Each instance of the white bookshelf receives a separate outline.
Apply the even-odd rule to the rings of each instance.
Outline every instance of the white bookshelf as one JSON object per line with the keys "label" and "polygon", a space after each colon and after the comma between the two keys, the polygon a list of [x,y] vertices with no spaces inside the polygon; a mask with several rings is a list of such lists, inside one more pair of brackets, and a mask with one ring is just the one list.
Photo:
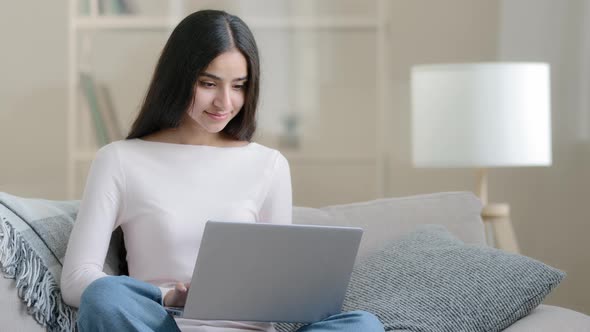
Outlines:
{"label": "white bookshelf", "polygon": [[[375,121],[375,132],[366,132],[361,135],[374,137],[374,152],[357,151],[349,154],[321,151],[306,152],[290,151],[284,152],[293,167],[314,165],[324,167],[344,165],[352,166],[365,165],[373,167],[375,171],[374,187],[371,191],[373,198],[382,197],[384,193],[385,169],[385,149],[384,140],[386,103],[384,98],[387,94],[387,19],[386,0],[375,0],[376,12],[375,17],[329,16],[313,17],[297,16],[284,18],[274,17],[239,15],[254,30],[320,31],[351,32],[359,31],[372,34],[375,39],[374,57],[366,59],[375,63],[376,71],[374,76],[376,89],[377,102],[369,121]],[[102,31],[129,31],[149,33],[155,31],[169,33],[184,16],[175,14],[155,16],[143,15],[99,15],[98,10],[98,0],[90,0],[89,11],[86,15],[79,15],[78,4],[80,0],[70,0],[69,18],[68,55],[68,116],[67,193],[70,198],[77,198],[84,183],[80,177],[81,169],[87,168],[99,146],[84,146],[80,144],[80,135],[93,135],[93,133],[83,133],[80,124],[83,117],[79,108],[78,81],[79,73],[87,64],[81,63],[83,49],[92,53],[92,34]],[[185,1],[175,0],[168,0],[175,13],[182,13]],[[83,47],[80,43],[88,44]]]}

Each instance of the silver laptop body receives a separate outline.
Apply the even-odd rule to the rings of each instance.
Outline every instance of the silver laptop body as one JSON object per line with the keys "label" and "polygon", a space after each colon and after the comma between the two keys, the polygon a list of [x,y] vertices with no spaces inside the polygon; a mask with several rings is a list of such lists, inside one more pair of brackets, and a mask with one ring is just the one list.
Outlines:
{"label": "silver laptop body", "polygon": [[302,225],[286,225],[258,223],[221,222],[209,221],[206,225],[185,307],[182,316],[189,319],[310,323],[318,321],[340,312],[363,232],[361,228]]}

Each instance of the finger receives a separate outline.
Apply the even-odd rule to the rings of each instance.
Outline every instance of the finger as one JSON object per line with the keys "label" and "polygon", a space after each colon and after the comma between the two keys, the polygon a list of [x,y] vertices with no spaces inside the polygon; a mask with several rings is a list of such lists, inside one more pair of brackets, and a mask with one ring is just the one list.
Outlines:
{"label": "finger", "polygon": [[179,282],[180,283],[177,283],[175,287],[177,291],[182,292],[186,292],[187,290],[187,289],[183,283]]}

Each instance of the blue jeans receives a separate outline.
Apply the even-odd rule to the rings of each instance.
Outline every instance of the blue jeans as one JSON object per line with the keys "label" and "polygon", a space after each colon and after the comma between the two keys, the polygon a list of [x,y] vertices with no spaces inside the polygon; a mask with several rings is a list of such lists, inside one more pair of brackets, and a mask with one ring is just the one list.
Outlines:
{"label": "blue jeans", "polygon": [[[98,279],[89,285],[82,295],[80,307],[78,313],[78,327],[81,332],[92,331],[160,331],[165,332],[180,331],[174,320],[166,311],[161,304],[162,298],[159,288],[147,283],[125,276],[108,276]],[[299,329],[298,332],[316,332],[333,331],[350,332],[354,331],[373,332],[384,332],[383,326],[374,314],[361,311],[354,311],[335,315],[318,322],[307,325]]]}

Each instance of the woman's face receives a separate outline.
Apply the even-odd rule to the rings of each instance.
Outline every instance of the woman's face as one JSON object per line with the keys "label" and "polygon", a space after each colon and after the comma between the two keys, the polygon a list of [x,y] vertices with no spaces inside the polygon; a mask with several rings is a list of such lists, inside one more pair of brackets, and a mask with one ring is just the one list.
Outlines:
{"label": "woman's face", "polygon": [[216,57],[206,68],[197,79],[195,90],[195,97],[193,105],[187,112],[189,117],[204,130],[208,133],[215,134],[223,130],[230,120],[234,118],[239,112],[244,104],[245,96],[245,89],[248,71],[246,59],[238,50],[231,50],[223,53]]}

